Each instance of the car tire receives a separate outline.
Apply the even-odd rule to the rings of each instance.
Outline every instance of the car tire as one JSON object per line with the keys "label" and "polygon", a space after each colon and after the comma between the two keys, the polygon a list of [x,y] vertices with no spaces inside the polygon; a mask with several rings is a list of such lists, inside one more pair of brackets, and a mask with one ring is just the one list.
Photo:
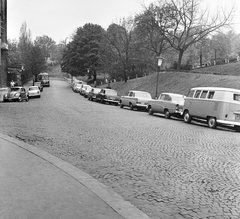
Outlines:
{"label": "car tire", "polygon": [[236,126],[235,124],[234,128],[236,132],[240,132],[240,126]]}
{"label": "car tire", "polygon": [[133,104],[131,103],[130,102],[129,107],[131,110],[134,110]]}
{"label": "car tire", "polygon": [[153,110],[151,106],[150,107],[149,105],[148,110],[149,115],[153,115]]}
{"label": "car tire", "polygon": [[207,122],[209,128],[215,129],[217,126],[217,122],[215,117],[208,117]]}
{"label": "car tire", "polygon": [[102,97],[100,101],[103,105],[105,102]]}
{"label": "car tire", "polygon": [[29,100],[29,98],[27,96],[25,100],[27,103]]}
{"label": "car tire", "polygon": [[165,108],[164,113],[166,119],[170,119],[171,116],[169,111],[166,109]]}
{"label": "car tire", "polygon": [[124,104],[123,106],[122,102],[120,102],[120,108],[123,108]]}
{"label": "car tire", "polygon": [[185,111],[183,117],[184,122],[186,123],[190,123],[191,121],[191,117],[188,111]]}

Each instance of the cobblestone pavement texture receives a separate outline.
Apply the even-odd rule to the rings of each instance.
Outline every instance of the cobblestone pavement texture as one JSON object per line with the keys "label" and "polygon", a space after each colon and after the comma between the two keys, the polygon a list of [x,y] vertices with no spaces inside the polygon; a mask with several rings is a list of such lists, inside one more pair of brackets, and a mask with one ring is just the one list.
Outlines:
{"label": "cobblestone pavement texture", "polygon": [[116,106],[92,102],[81,96],[72,92],[68,83],[64,81],[53,80],[50,88],[44,88],[41,99],[32,99],[28,102],[14,103],[0,103],[0,132],[27,142],[52,154],[70,163],[89,174],[112,189],[152,218],[177,219],[188,218],[205,219],[236,219],[240,217],[240,134],[234,131],[220,129],[212,130],[201,124],[186,124],[176,118],[168,120],[161,116],[150,116],[146,112],[132,111],[126,108],[122,109]]}

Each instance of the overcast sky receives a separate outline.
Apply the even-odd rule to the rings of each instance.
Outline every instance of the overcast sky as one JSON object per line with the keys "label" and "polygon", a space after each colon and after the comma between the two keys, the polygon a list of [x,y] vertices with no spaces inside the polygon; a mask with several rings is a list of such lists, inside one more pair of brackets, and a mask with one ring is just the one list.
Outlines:
{"label": "overcast sky", "polygon": [[[113,22],[115,22],[121,18],[133,15],[142,10],[142,6],[143,4],[147,5],[154,0],[67,0],[8,0],[8,39],[18,39],[21,27],[24,21],[27,23],[27,28],[31,31],[33,41],[38,36],[46,35],[52,38],[56,42],[58,43],[62,40],[70,36],[77,28],[82,26],[87,23],[99,24],[105,29]],[[209,7],[215,10],[217,7],[226,8],[231,6],[235,3],[236,16],[234,21],[240,23],[240,0],[204,0]],[[235,30],[240,34],[240,25],[235,26]]]}

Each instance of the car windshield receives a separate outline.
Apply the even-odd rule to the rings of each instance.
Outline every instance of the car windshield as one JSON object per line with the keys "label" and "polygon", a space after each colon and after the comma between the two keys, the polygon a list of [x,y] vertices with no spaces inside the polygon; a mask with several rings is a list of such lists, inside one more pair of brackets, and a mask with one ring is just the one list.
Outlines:
{"label": "car windshield", "polygon": [[15,87],[11,88],[11,91],[20,91],[20,88],[18,87]]}
{"label": "car windshield", "polygon": [[144,98],[151,98],[151,95],[148,93],[136,92],[135,95],[135,97]]}
{"label": "car windshield", "polygon": [[117,91],[113,90],[106,90],[106,94],[108,94],[117,95]]}
{"label": "car windshield", "polygon": [[29,87],[29,90],[38,90],[38,87]]}

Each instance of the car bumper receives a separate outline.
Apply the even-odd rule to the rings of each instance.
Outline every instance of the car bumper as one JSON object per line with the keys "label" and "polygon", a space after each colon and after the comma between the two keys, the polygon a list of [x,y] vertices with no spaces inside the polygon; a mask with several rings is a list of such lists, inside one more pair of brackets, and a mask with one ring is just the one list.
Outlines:
{"label": "car bumper", "polygon": [[119,103],[119,100],[114,100],[108,99],[104,99],[105,103],[106,102],[117,104]]}
{"label": "car bumper", "polygon": [[40,96],[40,94],[36,93],[30,93],[32,94],[29,93],[28,95],[29,97]]}

